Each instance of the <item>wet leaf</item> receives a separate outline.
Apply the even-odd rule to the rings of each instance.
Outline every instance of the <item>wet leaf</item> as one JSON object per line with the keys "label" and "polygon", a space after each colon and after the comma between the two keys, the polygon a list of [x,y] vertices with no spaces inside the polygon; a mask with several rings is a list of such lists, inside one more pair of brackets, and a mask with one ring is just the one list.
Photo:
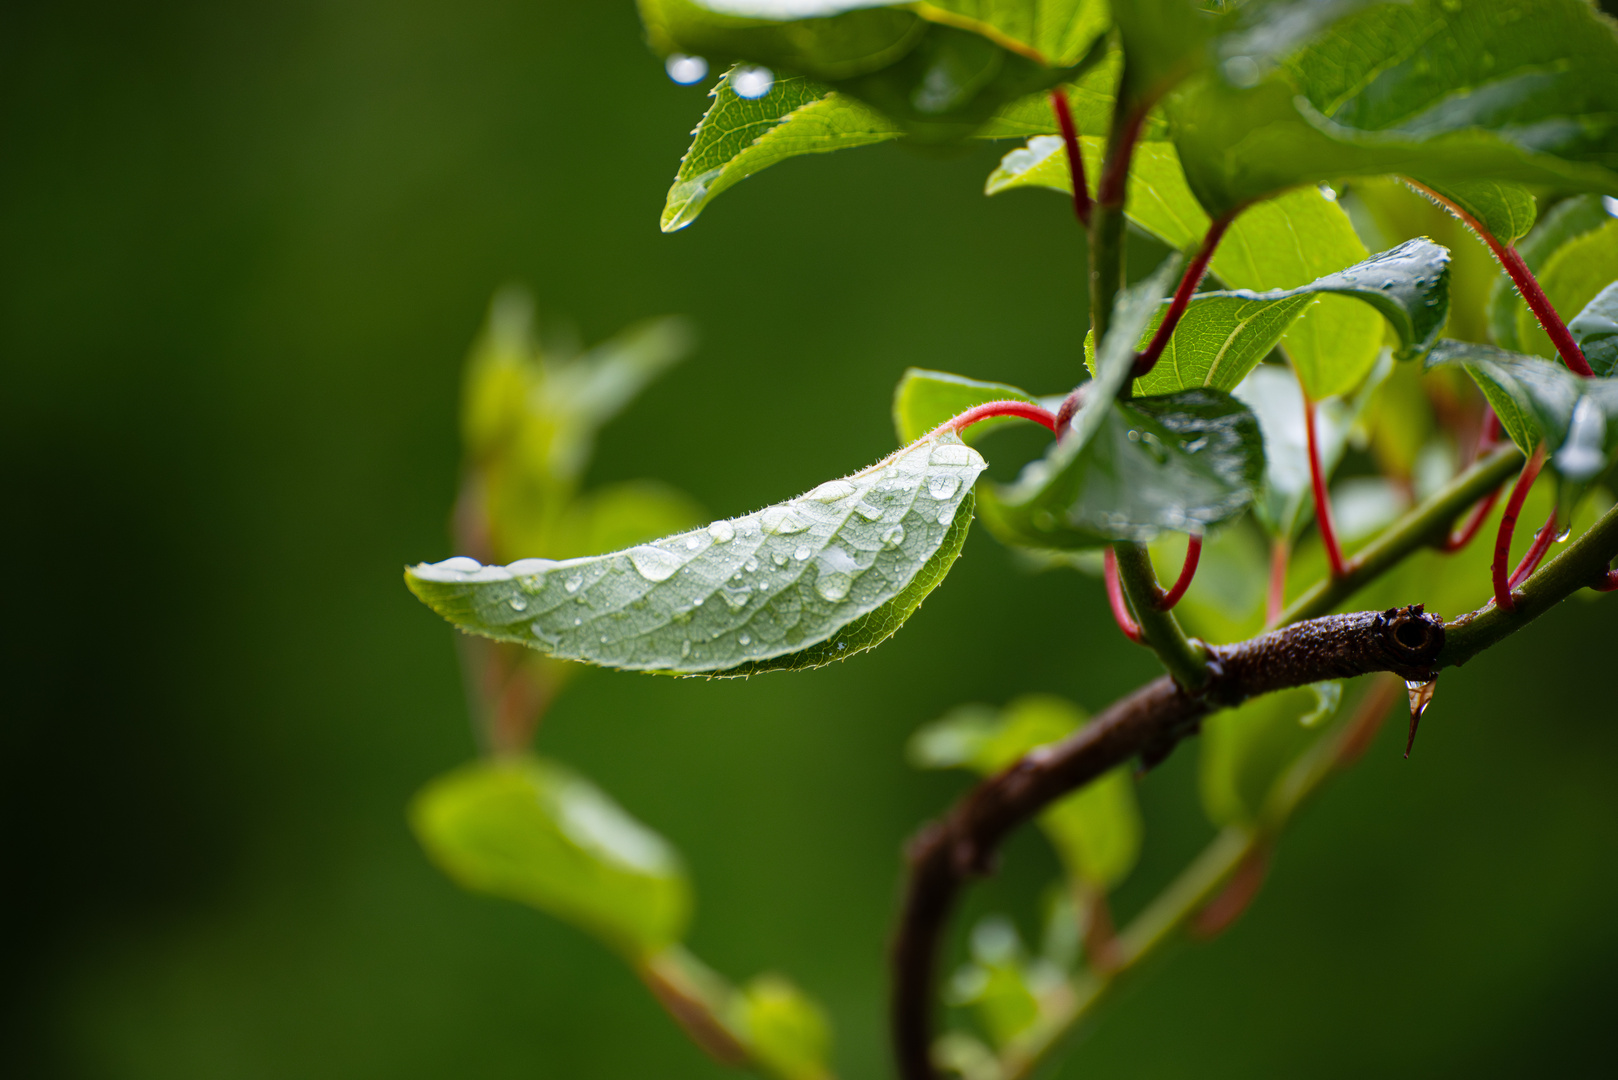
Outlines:
{"label": "wet leaf", "polygon": [[787,158],[879,143],[900,137],[903,131],[869,106],[801,76],[777,78],[768,93],[754,100],[738,96],[731,87],[732,68],[712,91],[714,102],[695,130],[693,143],[682,160],[676,179],[668,194],[661,221],[662,231],[671,233],[692,223],[710,201],[735,183]]}
{"label": "wet leaf", "polygon": [[879,4],[856,2],[747,3],[743,0],[700,3],[689,0],[637,0],[651,47],[662,56],[677,53],[699,55],[720,63],[747,62],[823,80],[847,78],[882,69],[904,57],[929,29],[929,24],[911,11]]}
{"label": "wet leaf", "polygon": [[1604,377],[1613,375],[1618,365],[1618,281],[1614,281],[1597,294],[1583,310],[1568,323],[1568,328],[1596,375]]}
{"label": "wet leaf", "polygon": [[1341,683],[1331,682],[1276,692],[1250,701],[1237,708],[1222,711],[1203,722],[1199,764],[1199,786],[1205,811],[1212,822],[1220,826],[1249,823],[1259,818],[1277,778],[1318,737],[1320,730],[1341,704]]}
{"label": "wet leaf", "polygon": [[915,9],[925,18],[968,29],[1012,47],[1022,47],[1047,66],[1060,67],[1077,63],[1110,25],[1110,15],[1105,0],[931,0]]}
{"label": "wet leaf", "polygon": [[[1342,208],[1314,187],[1291,191],[1244,210],[1231,225],[1211,261],[1211,272],[1223,283],[1239,290],[1295,289],[1365,261],[1367,252]],[[1348,299],[1325,295],[1293,312],[1280,341],[1318,398],[1343,393],[1358,384],[1374,361],[1382,339],[1382,324],[1376,313]],[[1133,158],[1124,211],[1132,222],[1176,248],[1187,250],[1199,245],[1211,221],[1191,192],[1172,144],[1158,142],[1139,145]],[[1061,139],[1046,137],[1031,139],[1027,147],[1009,153],[989,179],[986,193],[993,194],[1017,187],[1036,186],[1071,193],[1071,180]],[[1091,191],[1100,172],[1103,139],[1081,139]]]}
{"label": "wet leaf", "polygon": [[1618,193],[1613,154],[1618,129],[1609,118],[1618,110],[1618,41],[1611,22],[1582,0],[1544,0],[1531,6],[1509,0],[1415,0],[1356,9],[1271,68],[1239,53],[1223,56],[1220,65],[1192,76],[1166,102],[1191,187],[1205,207],[1217,213],[1298,184],[1328,182],[1338,177],[1399,172],[1430,184],[1495,180],[1547,184]]}
{"label": "wet leaf", "polygon": [[[964,706],[916,732],[907,750],[911,762],[921,768],[969,768],[987,777],[1007,767],[1034,748],[1056,742],[1082,727],[1086,720],[1084,712],[1064,699],[1047,695],[1027,695],[998,710],[985,706]],[[1058,852],[1070,877],[1106,891],[1127,877],[1139,857],[1142,826],[1129,768],[1121,766],[1057,803],[1040,815],[1039,824]]]}
{"label": "wet leaf", "polygon": [[633,819],[590,782],[557,763],[535,758],[477,762],[435,779],[412,801],[411,818],[416,835],[436,864],[464,888],[529,904],[590,932],[632,958],[650,954],[680,939],[687,924],[691,905],[690,889],[676,854],[663,839]]}
{"label": "wet leaf", "polygon": [[818,666],[873,646],[892,635],[944,575],[958,553],[972,515],[972,485],[987,465],[978,453],[948,434],[918,441],[871,467],[766,510],[611,554],[564,560],[524,559],[504,567],[484,567],[465,557],[416,566],[405,573],[408,586],[428,605],[465,631],[527,645],[549,655],[624,669],[694,674],[747,674],[774,669]]}
{"label": "wet leaf", "polygon": [[[1531,271],[1537,274],[1549,258],[1570,241],[1601,227],[1612,219],[1600,195],[1583,195],[1566,199],[1554,205],[1517,247],[1518,253]],[[1526,309],[1526,305],[1508,277],[1501,273],[1496,278],[1489,297],[1489,332],[1495,346],[1512,351],[1523,351],[1517,335],[1517,315]]]}
{"label": "wet leaf", "polygon": [[[907,444],[928,433],[947,420],[977,405],[999,400],[1013,400],[1035,403],[1039,400],[1019,388],[1006,384],[977,380],[948,373],[909,367],[895,389],[893,408],[895,428],[901,443]],[[984,434],[1008,424],[1027,422],[1008,417],[983,420],[966,429],[960,436],[970,444],[975,444]]]}

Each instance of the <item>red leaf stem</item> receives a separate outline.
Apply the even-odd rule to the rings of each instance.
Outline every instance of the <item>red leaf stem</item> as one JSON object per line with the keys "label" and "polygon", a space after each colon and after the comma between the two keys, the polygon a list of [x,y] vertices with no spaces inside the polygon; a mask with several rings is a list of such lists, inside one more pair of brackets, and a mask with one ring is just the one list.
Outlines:
{"label": "red leaf stem", "polygon": [[1074,212],[1080,223],[1088,228],[1091,214],[1091,202],[1086,181],[1079,136],[1066,93],[1059,87],[1050,92],[1051,103],[1066,150],[1073,193]]}
{"label": "red leaf stem", "polygon": [[1451,201],[1426,186],[1406,178],[1414,187],[1442,205],[1464,223],[1486,243],[1513,282],[1569,369],[1584,377],[1593,377],[1594,373],[1564,323],[1551,304],[1537,280],[1514,247],[1502,243],[1475,218]]}
{"label": "red leaf stem", "polygon": [[1492,579],[1495,602],[1500,609],[1508,611],[1514,610],[1515,604],[1511,594],[1512,585],[1506,572],[1512,535],[1524,501],[1545,460],[1545,448],[1543,443],[1537,447],[1520,474],[1511,492],[1498,530],[1492,568]]}
{"label": "red leaf stem", "polygon": [[1528,551],[1512,574],[1507,587],[1514,590],[1538,567],[1555,538],[1556,520],[1556,512],[1553,508],[1551,515],[1536,535]]}
{"label": "red leaf stem", "polygon": [[1317,406],[1305,393],[1304,404],[1308,453],[1317,525],[1328,557],[1331,573],[1334,578],[1342,577],[1345,571],[1344,561],[1334,527],[1325,476],[1322,469],[1318,445],[1316,416]]}
{"label": "red leaf stem", "polygon": [[1275,626],[1284,610],[1284,598],[1290,551],[1289,543],[1282,537],[1273,542],[1267,603],[1266,618],[1267,625]]}
{"label": "red leaf stem", "polygon": [[1010,416],[1031,420],[1044,426],[1054,434],[1057,430],[1056,416],[1048,410],[1034,403],[1015,400],[999,400],[978,405],[946,421],[931,433],[935,435],[948,431],[958,433],[971,425],[987,419]]}
{"label": "red leaf stem", "polygon": [[1189,534],[1185,559],[1179,577],[1171,588],[1158,601],[1155,606],[1159,611],[1170,611],[1185,594],[1195,575],[1199,561],[1203,539],[1201,534]]}
{"label": "red leaf stem", "polygon": [[1104,577],[1108,598],[1112,613],[1119,627],[1127,638],[1137,644],[1144,644],[1143,636],[1139,627],[1130,613],[1120,580],[1114,549],[1110,545],[1104,548]]}
{"label": "red leaf stem", "polygon": [[1138,378],[1150,372],[1162,353],[1207,271],[1211,258],[1224,234],[1234,219],[1237,210],[1212,222],[1204,236],[1197,253],[1184,272],[1169,307],[1145,351],[1136,355],[1132,376]]}
{"label": "red leaf stem", "polygon": [[1618,590],[1618,571],[1609,570],[1605,576],[1589,587],[1599,592],[1610,592]]}
{"label": "red leaf stem", "polygon": [[1132,155],[1150,110],[1155,103],[1155,97],[1149,97],[1137,103],[1126,118],[1120,139],[1099,180],[1096,202],[1105,207],[1117,208],[1123,205]]}
{"label": "red leaf stem", "polygon": [[1467,546],[1480,530],[1482,525],[1498,500],[1501,489],[1497,489],[1476,504],[1471,514],[1461,528],[1449,534],[1438,546],[1440,551],[1447,554],[1458,552]]}

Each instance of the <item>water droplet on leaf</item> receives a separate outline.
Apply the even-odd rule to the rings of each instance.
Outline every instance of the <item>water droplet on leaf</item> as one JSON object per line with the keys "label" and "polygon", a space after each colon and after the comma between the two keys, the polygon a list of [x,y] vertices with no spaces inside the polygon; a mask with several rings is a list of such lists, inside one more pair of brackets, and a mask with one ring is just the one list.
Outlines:
{"label": "water droplet on leaf", "polygon": [[812,549],[806,545],[801,545],[793,552],[793,558],[799,561],[807,560],[812,553]]}
{"label": "water droplet on leaf", "polygon": [[570,594],[576,593],[583,583],[583,577],[582,573],[576,573],[565,580],[564,585],[565,590]]}
{"label": "water droplet on leaf", "polygon": [[743,646],[747,646],[751,644],[751,639],[749,635],[745,634],[741,634],[738,638],[738,642]]}
{"label": "water droplet on leaf", "polygon": [[934,447],[929,456],[929,464],[937,465],[968,466],[978,464],[980,456],[968,446],[958,443],[946,443]]}
{"label": "water droplet on leaf", "polygon": [[721,520],[709,525],[707,531],[716,543],[728,543],[735,537],[735,528],[729,521]]}
{"label": "water droplet on leaf", "polygon": [[817,579],[815,588],[817,593],[826,600],[836,602],[846,598],[850,590],[853,579],[847,573],[833,572],[822,572]]}
{"label": "water droplet on leaf", "polygon": [[672,80],[681,85],[690,85],[704,78],[708,70],[708,64],[703,57],[675,53],[669,56],[665,64],[666,72]]}
{"label": "water droplet on leaf", "polygon": [[809,523],[792,507],[774,506],[763,511],[760,517],[761,527],[765,533],[775,535],[787,535],[803,531],[809,527]]}
{"label": "water droplet on leaf", "polygon": [[653,546],[645,545],[630,549],[628,555],[637,572],[648,581],[659,582],[666,580],[679,570],[683,563],[677,555]]}
{"label": "water droplet on leaf", "polygon": [[906,534],[903,525],[894,525],[883,534],[882,539],[884,549],[889,550],[895,549],[904,541]]}
{"label": "water droplet on leaf", "polygon": [[960,479],[954,476],[936,476],[929,479],[927,483],[928,494],[933,498],[939,500],[947,499],[954,495],[960,486]]}
{"label": "water droplet on leaf", "polygon": [[770,92],[774,80],[772,72],[768,69],[760,66],[747,66],[736,69],[730,76],[730,88],[739,96],[746,99],[755,99],[763,97]]}
{"label": "water droplet on leaf", "polygon": [[833,480],[820,485],[802,497],[805,500],[827,503],[839,501],[853,495],[857,489],[853,484],[842,480]]}
{"label": "water droplet on leaf", "polygon": [[788,560],[788,556],[780,550],[775,550],[771,555],[772,562],[778,567],[786,566]]}
{"label": "water droplet on leaf", "polygon": [[507,601],[512,610],[519,612],[524,611],[528,605],[526,599],[520,596],[513,596]]}

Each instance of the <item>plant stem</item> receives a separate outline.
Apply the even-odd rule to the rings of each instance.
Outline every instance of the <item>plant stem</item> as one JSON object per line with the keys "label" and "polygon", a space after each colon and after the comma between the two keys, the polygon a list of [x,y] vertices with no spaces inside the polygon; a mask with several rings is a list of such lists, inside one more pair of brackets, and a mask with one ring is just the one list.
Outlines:
{"label": "plant stem", "polygon": [[1139,378],[1149,373],[1161,355],[1197,288],[1206,274],[1209,263],[1219,243],[1238,211],[1232,211],[1211,223],[1201,242],[1198,251],[1185,270],[1171,302],[1146,350],[1137,355],[1132,377]]}
{"label": "plant stem", "polygon": [[1554,540],[1556,532],[1556,512],[1554,509],[1546,522],[1536,534],[1530,547],[1511,576],[1508,588],[1514,589],[1533,573],[1545,556]]}
{"label": "plant stem", "polygon": [[1298,598],[1273,622],[1283,625],[1329,612],[1416,550],[1439,541],[1448,532],[1456,518],[1479,499],[1500,486],[1523,461],[1522,455],[1509,443],[1490,452],[1417,507],[1412,509],[1346,563],[1343,575],[1324,578]]}
{"label": "plant stem", "polygon": [[1304,393],[1304,406],[1307,446],[1317,527],[1327,554],[1332,577],[1342,577],[1345,572],[1344,559],[1338,542],[1332,517],[1329,494],[1319,452],[1317,433],[1317,405]]}
{"label": "plant stem", "polygon": [[1091,212],[1091,203],[1078,133],[1066,92],[1059,87],[1050,92],[1050,100],[1065,147],[1073,192],[1074,213],[1081,225],[1089,227]]}
{"label": "plant stem", "polygon": [[1272,542],[1269,581],[1266,602],[1266,625],[1271,627],[1281,625],[1284,608],[1285,587],[1290,556],[1290,544],[1285,538],[1278,538]]}
{"label": "plant stem", "polygon": [[1484,241],[1506,272],[1569,369],[1584,377],[1593,377],[1594,373],[1563,321],[1554,309],[1533,274],[1514,247],[1504,244],[1474,217],[1449,199],[1416,181],[1405,178],[1406,182],[1446,208]]}
{"label": "plant stem", "polygon": [[1471,514],[1461,527],[1448,535],[1439,546],[1439,550],[1447,554],[1455,553],[1465,548],[1475,536],[1500,497],[1500,488],[1497,487],[1476,504]]}
{"label": "plant stem", "polygon": [[1116,555],[1112,546],[1106,546],[1103,554],[1104,580],[1110,608],[1115,621],[1127,639],[1137,644],[1146,644],[1140,628],[1132,617],[1120,582]]}
{"label": "plant stem", "polygon": [[1498,529],[1492,567],[1492,580],[1495,604],[1507,611],[1513,610],[1512,586],[1507,571],[1511,541],[1518,518],[1527,495],[1542,467],[1546,455],[1545,446],[1541,442],[1523,468],[1510,494]]}
{"label": "plant stem", "polygon": [[1203,538],[1199,532],[1188,535],[1187,549],[1181,572],[1175,583],[1159,602],[1159,610],[1170,611],[1184,595],[1193,580],[1200,560]]}
{"label": "plant stem", "polygon": [[1157,582],[1147,549],[1143,544],[1124,541],[1116,543],[1110,549],[1116,553],[1118,574],[1145,639],[1178,684],[1190,691],[1201,689],[1209,679],[1207,648],[1202,643],[1187,636],[1172,613],[1162,606],[1164,595]]}
{"label": "plant stem", "polygon": [[989,402],[974,406],[940,425],[928,434],[937,435],[949,431],[958,433],[970,426],[984,420],[1003,417],[1016,417],[1031,420],[1044,426],[1054,434],[1057,430],[1057,417],[1048,410],[1036,404],[1012,399]]}

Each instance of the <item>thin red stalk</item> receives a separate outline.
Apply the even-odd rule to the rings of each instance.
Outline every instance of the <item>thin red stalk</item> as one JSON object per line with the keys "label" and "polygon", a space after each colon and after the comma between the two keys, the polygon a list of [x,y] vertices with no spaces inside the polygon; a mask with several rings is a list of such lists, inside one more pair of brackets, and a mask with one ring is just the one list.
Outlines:
{"label": "thin red stalk", "polygon": [[1203,239],[1197,253],[1185,270],[1170,305],[1146,350],[1137,355],[1134,365],[1133,376],[1137,378],[1149,373],[1161,355],[1206,273],[1213,254],[1235,216],[1234,211],[1212,222]]}
{"label": "thin red stalk", "polygon": [[1155,605],[1159,611],[1170,611],[1185,594],[1195,575],[1199,561],[1203,538],[1200,534],[1190,534],[1184,561],[1179,577],[1174,584]]}
{"label": "thin red stalk", "polygon": [[1553,508],[1551,515],[1536,535],[1528,551],[1512,574],[1508,584],[1509,589],[1516,589],[1538,566],[1554,540],[1556,529],[1556,512]]}
{"label": "thin red stalk", "polygon": [[949,430],[957,433],[980,421],[998,417],[1017,417],[1035,421],[1054,433],[1058,430],[1056,416],[1048,410],[1036,404],[1015,400],[999,400],[978,405],[954,417],[940,425],[931,434],[939,434]]}
{"label": "thin red stalk", "polygon": [[1143,636],[1139,627],[1130,613],[1119,576],[1114,549],[1110,545],[1104,548],[1104,578],[1111,611],[1118,625],[1127,638],[1138,645],[1143,643]]}
{"label": "thin red stalk", "polygon": [[1099,181],[1096,202],[1105,207],[1119,207],[1123,205],[1133,150],[1139,140],[1140,134],[1155,99],[1140,101],[1127,117],[1120,139],[1115,145],[1115,151],[1106,165]]}
{"label": "thin red stalk", "polygon": [[1276,625],[1284,609],[1284,597],[1290,550],[1286,539],[1278,539],[1273,542],[1267,605],[1266,619],[1268,625]]}
{"label": "thin red stalk", "polygon": [[1517,479],[1507,502],[1497,534],[1492,570],[1492,581],[1495,601],[1500,610],[1514,611],[1515,603],[1511,595],[1512,586],[1508,577],[1507,566],[1511,541],[1515,526],[1528,492],[1542,467],[1545,457],[1545,449],[1543,444],[1537,447]]}
{"label": "thin red stalk", "polygon": [[1499,497],[1501,489],[1497,489],[1476,504],[1470,516],[1461,528],[1449,534],[1438,546],[1440,551],[1447,554],[1458,552],[1467,546],[1477,534]]}
{"label": "thin red stalk", "polygon": [[1080,224],[1089,227],[1091,202],[1086,182],[1084,166],[1078,133],[1066,93],[1059,87],[1050,92],[1051,103],[1066,150],[1073,193],[1074,212]]}
{"label": "thin red stalk", "polygon": [[1336,536],[1325,477],[1322,469],[1318,447],[1316,415],[1317,405],[1305,394],[1304,403],[1307,443],[1313,493],[1315,503],[1317,524],[1328,558],[1332,577],[1342,577],[1345,571],[1343,556]]}
{"label": "thin red stalk", "polygon": [[1406,178],[1412,185],[1441,204],[1471,229],[1486,243],[1511,279],[1569,369],[1584,377],[1593,377],[1594,373],[1564,323],[1551,304],[1533,274],[1513,247],[1503,244],[1476,219],[1454,203],[1431,189]]}
{"label": "thin red stalk", "polygon": [[1605,576],[1589,587],[1599,592],[1609,592],[1618,590],[1618,571],[1609,570]]}

